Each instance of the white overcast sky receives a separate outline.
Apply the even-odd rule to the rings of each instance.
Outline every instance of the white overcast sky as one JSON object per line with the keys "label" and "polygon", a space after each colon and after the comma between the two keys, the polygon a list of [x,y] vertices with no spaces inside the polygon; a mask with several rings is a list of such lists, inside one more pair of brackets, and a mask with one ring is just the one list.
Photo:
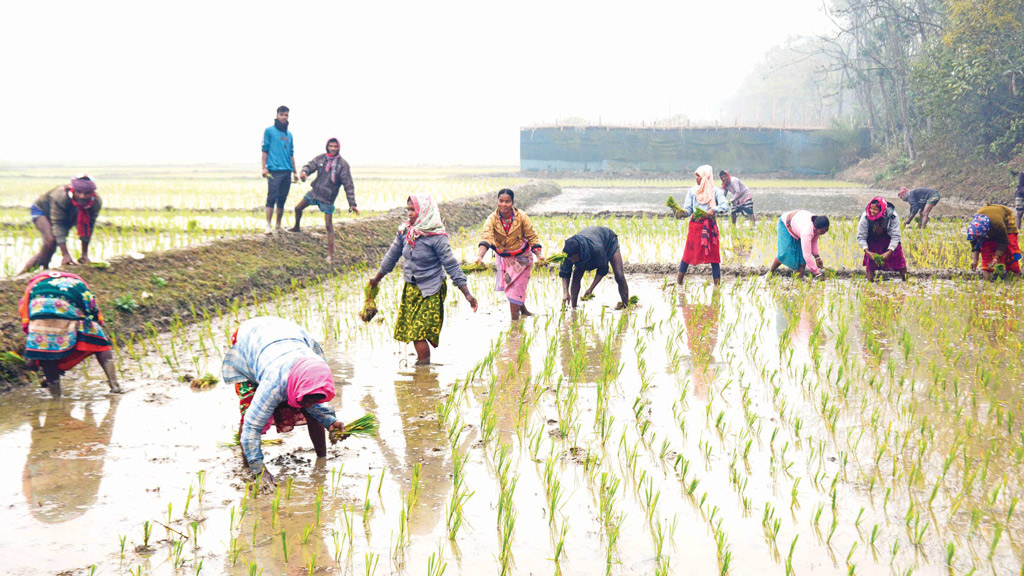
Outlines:
{"label": "white overcast sky", "polygon": [[683,113],[694,119],[718,119],[721,103],[733,96],[740,81],[759,64],[768,49],[794,35],[824,32],[829,27],[819,0],[743,0],[595,2],[519,1],[312,2],[292,1],[53,2],[12,0],[0,6],[3,87],[0,92],[6,135],[0,144],[0,163],[46,162],[179,163],[259,162],[260,139],[280,103],[290,107],[298,163],[320,152],[326,139],[334,134],[342,141],[342,153],[352,164],[518,164],[519,127],[577,117],[593,121],[636,123]]}

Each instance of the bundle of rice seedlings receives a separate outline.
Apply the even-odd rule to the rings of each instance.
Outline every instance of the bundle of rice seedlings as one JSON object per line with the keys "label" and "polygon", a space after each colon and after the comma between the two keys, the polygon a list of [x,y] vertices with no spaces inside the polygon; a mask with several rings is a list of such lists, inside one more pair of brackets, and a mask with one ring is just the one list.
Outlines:
{"label": "bundle of rice seedlings", "polygon": [[219,381],[212,373],[207,373],[202,376],[191,380],[190,384],[193,389],[204,389],[218,383]]}
{"label": "bundle of rice seedlings", "polygon": [[591,293],[583,296],[581,298],[582,301],[587,301],[591,300],[595,298],[595,294]]}
{"label": "bundle of rice seedlings", "polygon": [[639,300],[638,296],[634,295],[627,300],[627,304],[625,305],[621,302],[617,303],[614,310],[622,310],[626,308],[630,308],[635,306],[638,304]]}
{"label": "bundle of rice seedlings", "polygon": [[666,205],[672,212],[674,217],[678,219],[685,218],[682,208],[678,205],[673,196],[669,196]]}
{"label": "bundle of rice seedlings", "polygon": [[994,264],[992,269],[992,273],[998,276],[1005,276],[1007,271],[1005,264],[1001,263]]}
{"label": "bundle of rice seedlings", "polygon": [[556,264],[560,263],[568,257],[564,252],[559,252],[547,257],[543,258],[546,263]]}
{"label": "bundle of rice seedlings", "polygon": [[333,444],[345,437],[350,435],[365,436],[377,436],[379,427],[376,417],[371,414],[367,414],[345,425],[344,431],[335,430],[331,430],[330,435],[330,441]]}
{"label": "bundle of rice seedlings", "polygon": [[[238,433],[237,432],[233,434],[232,441],[228,442],[219,442],[217,443],[219,447],[230,447],[239,446],[240,444]],[[265,445],[277,445],[282,444],[283,440],[280,438],[265,438],[261,439],[261,443]]]}
{"label": "bundle of rice seedlings", "polygon": [[485,271],[489,270],[489,267],[481,262],[475,262],[470,264],[464,264],[460,267],[464,273],[471,273]]}
{"label": "bundle of rice seedlings", "polygon": [[872,254],[871,257],[874,262],[875,266],[879,267],[883,267],[885,262],[885,258],[880,254]]}
{"label": "bundle of rice seedlings", "polygon": [[105,269],[110,267],[110,263],[103,261],[92,261],[91,263],[90,261],[90,266],[100,269]]}
{"label": "bundle of rice seedlings", "polygon": [[710,214],[708,212],[699,207],[696,207],[693,216],[697,220],[705,218]]}
{"label": "bundle of rice seedlings", "polygon": [[364,322],[368,322],[377,314],[378,310],[375,303],[375,299],[379,292],[379,285],[373,286],[368,283],[366,287],[364,287],[364,295],[365,297],[363,309],[360,311],[359,316]]}

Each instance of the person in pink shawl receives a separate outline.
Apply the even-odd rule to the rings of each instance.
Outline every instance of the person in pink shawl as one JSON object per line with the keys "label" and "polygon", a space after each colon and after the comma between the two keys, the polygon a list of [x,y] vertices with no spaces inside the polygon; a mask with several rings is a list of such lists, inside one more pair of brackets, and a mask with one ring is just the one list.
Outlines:
{"label": "person in pink shawl", "polygon": [[503,189],[498,192],[496,211],[488,217],[481,232],[476,263],[481,263],[488,250],[494,250],[496,257],[496,291],[504,292],[509,302],[511,320],[517,320],[522,316],[532,316],[526,306],[526,290],[530,280],[535,255],[539,257],[542,249],[539,238],[528,216],[514,206],[514,190]]}
{"label": "person in pink shawl", "polygon": [[866,269],[866,276],[869,283],[874,281],[877,270],[897,271],[905,282],[907,278],[907,264],[901,245],[901,224],[893,205],[887,202],[881,197],[874,197],[868,204],[858,223],[857,242],[864,252],[863,263]]}
{"label": "person in pink shawl", "polygon": [[793,210],[782,215],[778,222],[777,254],[767,274],[772,275],[782,264],[802,275],[806,272],[819,279],[823,279],[822,272],[823,264],[818,248],[818,238],[828,232],[830,223],[826,216],[813,214],[806,210]]}
{"label": "person in pink shawl", "polygon": [[234,385],[240,400],[241,421],[239,427],[239,440],[243,454],[243,461],[256,477],[261,477],[265,488],[276,484],[274,477],[264,466],[260,438],[273,424],[279,433],[291,431],[295,426],[306,425],[318,458],[326,458],[326,429],[344,430],[344,424],[336,418],[334,409],[328,404],[335,396],[333,375],[325,360],[323,349],[304,328],[288,320],[272,317],[257,317],[242,323],[233,335],[232,346],[225,355],[222,365],[222,378],[226,384]]}

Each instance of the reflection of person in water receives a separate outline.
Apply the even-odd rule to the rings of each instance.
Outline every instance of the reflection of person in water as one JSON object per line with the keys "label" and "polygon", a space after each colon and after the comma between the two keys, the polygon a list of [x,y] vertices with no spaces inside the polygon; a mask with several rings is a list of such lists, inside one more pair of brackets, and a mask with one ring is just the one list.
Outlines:
{"label": "reflection of person in water", "polygon": [[715,379],[716,373],[711,367],[714,350],[717,344],[719,320],[721,308],[721,291],[715,288],[709,304],[688,303],[686,293],[680,293],[680,303],[686,330],[687,344],[691,354],[691,372],[695,396],[701,400],[706,400],[708,387]]}
{"label": "reflection of person in water", "polygon": [[[606,345],[609,344],[607,353],[615,364],[621,363],[621,350],[625,333],[629,325],[629,316],[623,316],[615,319],[610,334],[604,334],[594,328],[588,317],[579,315],[574,309],[562,322],[560,356],[562,371],[571,382],[595,382],[602,375]],[[580,364],[574,366],[575,350],[582,349],[584,361]],[[592,336],[594,342],[588,348],[586,340],[587,335]]]}
{"label": "reflection of person in water", "polygon": [[439,379],[436,373],[422,370],[418,370],[407,379],[396,380],[394,388],[404,439],[405,448],[404,461],[400,461],[397,455],[390,451],[384,451],[384,457],[388,467],[398,475],[407,476],[404,485],[410,485],[414,464],[421,464],[419,497],[409,518],[410,534],[419,535],[430,534],[438,521],[443,521],[442,513],[445,509],[445,501],[451,489],[451,464],[448,455],[448,441],[445,433],[434,418],[438,400]]}
{"label": "reflection of person in water", "polygon": [[80,403],[68,401],[52,401],[31,416],[31,443],[23,474],[23,492],[32,515],[39,521],[47,523],[62,523],[81,516],[95,503],[101,481],[107,446],[111,439],[119,396],[111,396],[108,408],[100,421],[96,421],[93,402],[85,402],[83,419],[72,418],[71,411]]}
{"label": "reflection of person in water", "polygon": [[[780,353],[786,345],[794,350],[805,349],[810,356],[818,352],[824,341],[823,334],[815,339],[812,347],[811,337],[819,321],[818,314],[819,302],[809,297],[801,298],[793,298],[793,295],[783,291],[776,294],[778,304],[777,313],[777,332],[780,339]],[[789,324],[794,318],[797,323],[790,329]],[[788,332],[788,344],[785,340]]]}
{"label": "reflection of person in water", "polygon": [[895,293],[887,293],[883,291],[865,291],[859,296],[861,326],[865,359],[873,356],[868,336],[870,334],[872,340],[878,344],[878,350],[883,354],[891,354],[897,341],[897,328],[900,324],[893,319],[903,319],[903,306],[904,296],[903,292]]}
{"label": "reflection of person in water", "polygon": [[[532,380],[532,369],[528,348],[531,339],[521,324],[517,323],[512,325],[505,335],[505,339],[501,349],[496,358],[495,368],[497,377],[496,394],[494,401],[494,409],[497,416],[499,435],[502,441],[508,441],[513,429],[514,423],[518,421],[521,404],[532,402],[532,398],[524,395],[524,387],[530,387]],[[523,348],[521,358],[519,352]]]}

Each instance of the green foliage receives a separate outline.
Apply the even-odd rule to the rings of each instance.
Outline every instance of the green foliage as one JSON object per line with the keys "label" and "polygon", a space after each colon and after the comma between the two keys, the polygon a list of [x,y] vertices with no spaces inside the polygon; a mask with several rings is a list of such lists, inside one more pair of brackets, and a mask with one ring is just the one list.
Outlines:
{"label": "green foliage", "polygon": [[135,313],[139,308],[139,306],[135,299],[129,295],[123,295],[116,298],[112,301],[113,306],[120,311],[127,313]]}

